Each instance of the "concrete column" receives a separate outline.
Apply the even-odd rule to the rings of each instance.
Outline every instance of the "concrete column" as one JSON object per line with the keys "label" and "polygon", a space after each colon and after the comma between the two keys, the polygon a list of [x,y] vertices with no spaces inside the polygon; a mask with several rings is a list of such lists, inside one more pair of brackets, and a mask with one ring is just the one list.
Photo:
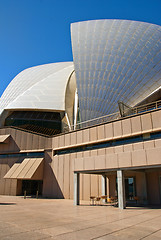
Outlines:
{"label": "concrete column", "polygon": [[106,177],[107,189],[107,196],[110,196],[110,178],[108,177]]}
{"label": "concrete column", "polygon": [[146,174],[144,171],[142,174],[142,187],[143,185],[142,190],[143,204],[147,204],[147,187]]}
{"label": "concrete column", "polygon": [[80,185],[79,187],[80,183],[80,174],[78,173],[74,173],[74,205],[79,205],[80,195]]}
{"label": "concrete column", "polygon": [[109,178],[109,193],[106,195],[109,195],[109,197],[115,197],[117,195],[116,192],[116,175],[112,174],[114,175],[110,175]]}
{"label": "concrete column", "polygon": [[126,207],[125,192],[125,187],[124,178],[124,174],[122,170],[118,170],[117,173],[118,190],[118,207],[121,209],[125,209]]}
{"label": "concrete column", "polygon": [[[106,175],[102,175],[102,196],[108,195],[107,194],[107,180]],[[103,202],[107,202],[107,199],[103,199]]]}

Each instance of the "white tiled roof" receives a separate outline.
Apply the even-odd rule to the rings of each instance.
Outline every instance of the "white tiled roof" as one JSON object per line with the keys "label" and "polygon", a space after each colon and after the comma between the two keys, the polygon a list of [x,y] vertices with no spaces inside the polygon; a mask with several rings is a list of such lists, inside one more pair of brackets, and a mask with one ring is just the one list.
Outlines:
{"label": "white tiled roof", "polygon": [[122,101],[129,105],[134,106],[145,98],[156,89],[161,86],[161,27],[153,24],[126,20],[92,20],[94,21],[89,21],[74,23],[71,26],[72,44],[74,64],[75,69],[79,100],[79,105],[81,117],[81,121],[83,121],[112,113],[118,111],[118,101]]}
{"label": "white tiled roof", "polygon": [[55,63],[37,66],[24,70],[13,79],[4,92],[0,100],[0,113],[5,109],[28,109],[51,110],[65,110],[65,92],[67,83],[70,76],[74,69],[72,62],[63,62],[61,63]]}

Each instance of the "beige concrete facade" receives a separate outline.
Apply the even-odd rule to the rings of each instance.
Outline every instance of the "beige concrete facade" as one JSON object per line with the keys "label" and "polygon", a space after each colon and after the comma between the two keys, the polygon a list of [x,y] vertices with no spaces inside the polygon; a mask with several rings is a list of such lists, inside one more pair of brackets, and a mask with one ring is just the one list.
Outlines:
{"label": "beige concrete facade", "polygon": [[[116,174],[118,169],[124,170],[125,178],[132,177],[135,179],[135,188],[136,194],[142,203],[146,201],[151,204],[160,204],[161,199],[160,195],[161,171],[161,138],[149,138],[153,134],[161,132],[161,110],[155,110],[137,115],[119,119],[109,123],[100,124],[100,125],[59,135],[51,138],[11,128],[0,129],[0,135],[10,135],[10,140],[6,143],[0,143],[0,194],[7,195],[14,195],[23,194],[21,181],[25,178],[19,180],[15,179],[5,179],[3,178],[12,166],[19,160],[26,159],[20,154],[29,153],[33,153],[38,154],[44,151],[43,174],[43,186],[42,193],[43,197],[73,199],[73,190],[74,192],[73,179],[74,171],[80,173],[80,199],[88,201],[90,196],[102,196],[102,174],[105,174],[107,178],[107,192],[109,196],[116,196]],[[100,147],[96,149],[86,149],[87,146],[91,146],[108,142],[117,143],[106,147]],[[141,136],[143,140],[131,142],[122,142],[122,144],[118,141],[135,138]],[[63,150],[70,151],[63,154],[57,154]],[[76,151],[70,152],[74,147]]]}
{"label": "beige concrete facade", "polygon": [[[100,196],[102,191],[101,186],[101,178],[100,174],[105,172],[110,181],[108,188],[109,195],[114,196],[115,192],[116,174],[116,169],[126,169],[125,176],[131,176],[136,178],[136,192],[140,199],[144,199],[144,186],[142,183],[142,175],[145,171],[147,182],[149,178],[150,183],[148,185],[148,196],[151,195],[151,189],[153,185],[153,181],[157,182],[157,190],[155,189],[155,195],[149,199],[149,203],[160,204],[159,176],[161,175],[161,162],[160,158],[161,144],[161,139],[149,140],[130,144],[123,144],[118,146],[103,148],[100,149],[67,154],[63,155],[55,155],[53,159],[59,171],[57,175],[58,182],[61,177],[60,184],[62,191],[67,193],[66,189],[68,185],[66,187],[66,180],[70,176],[66,177],[66,163],[71,173],[73,169],[77,172],[82,172],[80,182],[80,198],[88,200],[91,195]],[[73,147],[110,141],[143,135],[143,138],[147,139],[150,133],[153,133],[161,130],[161,111],[158,110],[119,120],[109,123],[59,136],[53,138],[53,149],[56,150]],[[73,178],[71,178],[70,187],[68,194],[73,194]],[[88,172],[92,172],[96,175],[84,174]],[[154,169],[157,165],[158,169]],[[152,180],[151,175],[154,175]],[[110,180],[113,177],[113,180]]]}
{"label": "beige concrete facade", "polygon": [[22,193],[21,184],[21,180],[18,180],[14,178],[12,179],[5,179],[4,177],[6,174],[17,161],[21,161],[25,158],[24,157],[21,153],[34,152],[44,151],[45,148],[51,147],[51,141],[49,138],[37,135],[19,130],[11,128],[3,128],[5,129],[0,129],[0,135],[5,135],[9,134],[11,136],[10,137],[7,143],[0,143],[0,155],[1,153],[0,160],[0,194],[3,195],[17,195]]}

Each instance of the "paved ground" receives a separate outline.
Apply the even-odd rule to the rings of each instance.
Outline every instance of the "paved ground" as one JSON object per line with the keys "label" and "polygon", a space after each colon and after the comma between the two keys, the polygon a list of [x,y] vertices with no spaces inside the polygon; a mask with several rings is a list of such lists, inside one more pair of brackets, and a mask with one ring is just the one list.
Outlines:
{"label": "paved ground", "polygon": [[50,240],[54,239],[63,240],[82,240],[91,239],[104,240],[108,239],[113,240],[119,239],[120,240],[125,239],[135,240],[133,239],[156,240],[161,240],[161,209],[143,208],[128,208],[125,210],[120,210],[117,208],[110,206],[91,206],[84,201],[81,206],[73,206],[73,201],[69,200],[34,199],[24,199],[20,197],[0,196],[0,240],[33,240],[43,239]]}

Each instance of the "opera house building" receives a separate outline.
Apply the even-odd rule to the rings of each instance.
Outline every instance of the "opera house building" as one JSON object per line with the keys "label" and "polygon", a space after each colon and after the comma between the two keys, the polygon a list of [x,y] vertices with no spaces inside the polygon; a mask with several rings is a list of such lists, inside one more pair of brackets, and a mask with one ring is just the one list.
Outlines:
{"label": "opera house building", "polygon": [[80,200],[100,199],[102,195],[111,199],[117,199],[119,208],[124,209],[128,203],[136,202],[142,205],[150,204],[157,205],[161,204],[161,74],[161,27],[153,24],[126,20],[93,20],[71,24],[71,37],[73,57],[73,62],[62,62],[36,66],[25,70],[18,74],[10,83],[0,98],[0,195],[30,195],[40,194],[42,197],[74,199],[74,203],[78,205]]}

